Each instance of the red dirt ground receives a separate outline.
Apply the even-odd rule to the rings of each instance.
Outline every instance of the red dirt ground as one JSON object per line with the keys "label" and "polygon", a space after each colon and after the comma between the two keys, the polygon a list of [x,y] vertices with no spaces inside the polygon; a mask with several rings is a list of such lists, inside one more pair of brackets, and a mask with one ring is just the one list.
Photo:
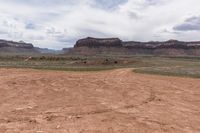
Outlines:
{"label": "red dirt ground", "polygon": [[167,132],[174,133],[200,133],[200,79],[185,78],[158,76],[139,74],[133,73],[131,69],[122,69],[99,72],[68,72],[48,71],[25,69],[0,69],[0,133],[163,133]]}

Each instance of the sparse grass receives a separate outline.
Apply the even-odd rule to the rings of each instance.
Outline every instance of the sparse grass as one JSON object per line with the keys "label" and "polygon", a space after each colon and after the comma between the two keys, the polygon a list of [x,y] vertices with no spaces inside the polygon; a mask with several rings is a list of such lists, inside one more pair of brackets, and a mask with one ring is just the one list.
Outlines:
{"label": "sparse grass", "polygon": [[95,56],[91,57],[85,56],[49,56],[51,55],[46,56],[42,55],[43,56],[33,56],[31,60],[26,62],[25,60],[28,56],[0,56],[0,68],[27,68],[47,70],[73,71],[97,71],[114,69],[121,68],[134,68],[134,72],[140,73],[155,74],[171,76],[184,76],[191,77],[200,78],[200,57],[164,57],[142,56],[126,56],[122,57],[104,56]]}
{"label": "sparse grass", "polygon": [[161,75],[168,76],[174,76],[185,77],[200,78],[200,68],[175,68],[171,67],[167,68],[161,68],[157,67],[159,68],[142,68],[134,70],[134,72],[138,73],[149,74]]}
{"label": "sparse grass", "polygon": [[152,62],[154,65],[150,67],[143,67],[135,69],[134,72],[138,73],[153,74],[161,75],[172,76],[190,77],[196,78],[200,78],[200,59],[196,57],[194,58],[189,57],[185,58],[181,57],[175,58],[176,57],[165,58],[161,57],[163,58],[158,58],[150,59],[146,62]]}
{"label": "sparse grass", "polygon": [[96,60],[96,58],[92,57],[93,58],[77,57],[52,57],[48,56],[34,57],[29,61],[25,61],[25,59],[28,57],[18,57],[20,56],[9,57],[5,56],[7,57],[0,57],[0,68],[28,68],[35,69],[50,70],[69,71],[95,71],[108,70],[112,69],[119,68],[119,66],[115,64],[96,64],[98,65],[85,64],[83,63],[85,60],[90,61]]}

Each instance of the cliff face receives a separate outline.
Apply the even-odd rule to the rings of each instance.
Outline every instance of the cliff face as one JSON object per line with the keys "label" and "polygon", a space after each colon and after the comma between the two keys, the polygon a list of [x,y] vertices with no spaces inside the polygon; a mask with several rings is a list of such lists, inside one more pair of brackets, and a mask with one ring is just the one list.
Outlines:
{"label": "cliff face", "polygon": [[2,40],[0,40],[0,48],[3,47],[8,47],[21,48],[30,49],[34,48],[32,44],[23,42],[17,42]]}
{"label": "cliff face", "polygon": [[30,53],[38,53],[40,52],[36,50],[38,49],[35,49],[33,45],[29,43],[21,42],[23,41],[17,42],[4,40],[0,40],[0,53],[10,53],[14,54],[19,53],[23,53],[21,54],[25,53],[29,54]]}
{"label": "cliff face", "polygon": [[88,37],[84,39],[78,40],[74,47],[74,49],[70,52],[77,54],[112,54],[131,55],[161,55],[180,56],[200,56],[200,41],[198,42],[186,42],[174,40],[171,40],[163,42],[153,42],[155,41],[149,42],[138,42],[132,41],[128,42],[124,42],[117,38],[110,38],[100,39]]}
{"label": "cliff face", "polygon": [[191,49],[200,48],[200,42],[186,42],[174,40],[168,40],[170,41],[160,42],[152,42],[154,41],[150,42],[123,42],[123,46],[127,48],[135,48],[140,49],[138,48],[147,49],[161,49],[165,48],[165,49],[169,48],[182,49]]}
{"label": "cliff face", "polygon": [[116,38],[110,38],[100,39],[88,37],[89,38],[82,39],[77,41],[76,45],[74,46],[77,47],[92,47],[90,48],[99,47],[122,47],[122,43],[120,39]]}

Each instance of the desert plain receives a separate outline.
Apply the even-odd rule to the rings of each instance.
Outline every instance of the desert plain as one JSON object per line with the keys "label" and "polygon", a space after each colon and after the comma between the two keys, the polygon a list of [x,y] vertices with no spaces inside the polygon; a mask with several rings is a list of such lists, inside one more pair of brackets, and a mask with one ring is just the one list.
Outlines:
{"label": "desert plain", "polygon": [[184,77],[178,77],[142,74],[133,72],[133,69],[127,68],[101,71],[83,72],[76,72],[44,70],[5,68],[0,68],[0,132],[3,133],[163,133],[167,132],[176,133],[200,133],[200,79]]}

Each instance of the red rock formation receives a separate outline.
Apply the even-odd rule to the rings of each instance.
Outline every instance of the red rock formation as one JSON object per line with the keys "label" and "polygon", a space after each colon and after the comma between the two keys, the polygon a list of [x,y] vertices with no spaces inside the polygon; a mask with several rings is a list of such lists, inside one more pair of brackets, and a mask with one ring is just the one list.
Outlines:
{"label": "red rock formation", "polygon": [[88,37],[88,38],[78,40],[71,52],[77,54],[112,54],[133,55],[139,54],[146,55],[156,55],[183,56],[200,56],[200,42],[186,42],[174,40],[171,40],[163,42],[154,41],[148,42],[138,42],[134,41],[124,42],[117,38],[104,38],[106,39],[100,38],[102,39]]}
{"label": "red rock formation", "polygon": [[75,46],[76,47],[122,47],[122,43],[120,39],[116,38],[102,38],[100,39],[88,37],[88,38],[78,40]]}
{"label": "red rock formation", "polygon": [[29,43],[21,42],[23,41],[17,42],[12,41],[0,40],[0,47],[8,47],[19,48],[32,49],[33,47],[33,45]]}

